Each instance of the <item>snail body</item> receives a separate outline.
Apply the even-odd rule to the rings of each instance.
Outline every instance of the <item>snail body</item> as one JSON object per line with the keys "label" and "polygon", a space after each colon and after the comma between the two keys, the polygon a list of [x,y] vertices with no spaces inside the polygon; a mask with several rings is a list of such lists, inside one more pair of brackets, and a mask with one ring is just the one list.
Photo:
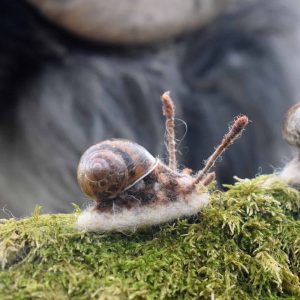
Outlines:
{"label": "snail body", "polygon": [[179,218],[197,214],[202,208],[208,204],[209,194],[205,187],[215,178],[214,173],[208,173],[218,157],[240,134],[248,122],[247,116],[242,116],[236,119],[228,134],[224,136],[222,142],[209,159],[203,169],[193,176],[190,169],[178,170],[176,164],[174,130],[174,105],[167,92],[162,97],[164,114],[167,120],[167,127],[169,151],[169,164],[167,165],[159,159],[152,156],[147,150],[137,143],[123,139],[113,139],[104,141],[90,147],[82,156],[79,163],[77,175],[79,184],[83,192],[90,198],[94,200],[94,204],[79,215],[76,226],[81,230],[106,232],[106,231],[131,231],[144,226],[155,225]]}

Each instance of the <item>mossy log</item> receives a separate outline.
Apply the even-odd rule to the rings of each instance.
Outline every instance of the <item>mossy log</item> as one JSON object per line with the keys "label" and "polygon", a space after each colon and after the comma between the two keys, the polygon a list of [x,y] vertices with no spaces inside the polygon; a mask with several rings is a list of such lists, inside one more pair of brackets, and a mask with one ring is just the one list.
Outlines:
{"label": "mossy log", "polygon": [[0,226],[0,262],[2,268],[0,274],[0,299],[200,299],[300,299],[300,194],[295,190],[276,180],[270,183],[270,177],[261,176],[252,180],[239,180],[225,192],[213,190],[209,207],[203,209],[199,215],[189,219],[183,219],[159,226],[148,228],[132,233],[117,233],[105,234],[80,232],[76,230],[77,209],[73,214],[40,215],[37,207],[32,217],[20,220],[12,219],[3,222]]}

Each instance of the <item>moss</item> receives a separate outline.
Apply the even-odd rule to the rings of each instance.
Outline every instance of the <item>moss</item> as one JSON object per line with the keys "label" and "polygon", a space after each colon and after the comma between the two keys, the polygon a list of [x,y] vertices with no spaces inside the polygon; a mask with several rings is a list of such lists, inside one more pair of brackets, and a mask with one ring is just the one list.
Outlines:
{"label": "moss", "polygon": [[74,229],[77,212],[67,215],[40,215],[38,207],[31,218],[17,220],[11,219],[0,225],[0,260],[2,267],[0,274],[0,299],[166,299],[299,299],[300,295],[299,273],[300,269],[300,193],[278,181],[268,185],[264,184],[269,177],[261,176],[255,179],[238,181],[234,186],[228,186],[228,192],[213,191],[211,199],[211,205],[202,211],[200,215],[188,220],[182,220],[130,234],[102,234],[78,232]]}

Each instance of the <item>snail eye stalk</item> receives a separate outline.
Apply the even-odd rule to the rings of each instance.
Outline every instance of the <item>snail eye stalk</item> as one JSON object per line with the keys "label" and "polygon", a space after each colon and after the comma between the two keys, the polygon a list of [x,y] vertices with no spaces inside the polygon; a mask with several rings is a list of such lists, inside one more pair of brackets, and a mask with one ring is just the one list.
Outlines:
{"label": "snail eye stalk", "polygon": [[206,177],[208,173],[214,165],[216,161],[222,154],[234,141],[240,137],[243,131],[248,124],[249,122],[248,117],[244,115],[240,116],[238,116],[234,121],[233,125],[230,127],[228,132],[223,138],[221,142],[214,152],[213,153],[208,159],[203,169],[199,171],[191,187],[192,189],[196,185],[201,181],[204,180],[204,181],[208,180]]}
{"label": "snail eye stalk", "polygon": [[175,136],[175,132],[174,128],[175,128],[174,122],[175,114],[175,106],[173,101],[170,96],[170,92],[168,91],[163,94],[161,98],[163,105],[163,114],[166,118],[166,122],[167,140],[168,146],[169,162],[169,166],[172,170],[176,170],[177,169],[176,148]]}

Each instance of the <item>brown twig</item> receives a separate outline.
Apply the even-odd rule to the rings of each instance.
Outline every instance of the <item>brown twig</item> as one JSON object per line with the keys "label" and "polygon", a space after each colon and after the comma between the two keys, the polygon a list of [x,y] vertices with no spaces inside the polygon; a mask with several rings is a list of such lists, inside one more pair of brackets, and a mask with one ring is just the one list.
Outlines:
{"label": "brown twig", "polygon": [[169,166],[172,170],[176,170],[177,166],[176,156],[175,141],[174,124],[175,110],[175,106],[170,96],[170,92],[168,91],[161,96],[161,98],[163,105],[163,114],[166,118],[167,141],[168,143],[169,162]]}
{"label": "brown twig", "polygon": [[192,189],[196,185],[206,176],[209,171],[214,165],[216,161],[225,150],[238,138],[239,138],[244,129],[247,125],[249,121],[247,116],[243,115],[242,116],[238,116],[235,120],[233,124],[230,128],[227,134],[223,137],[222,141],[211,156],[209,158],[206,163],[204,167],[197,175],[193,183],[192,184]]}

